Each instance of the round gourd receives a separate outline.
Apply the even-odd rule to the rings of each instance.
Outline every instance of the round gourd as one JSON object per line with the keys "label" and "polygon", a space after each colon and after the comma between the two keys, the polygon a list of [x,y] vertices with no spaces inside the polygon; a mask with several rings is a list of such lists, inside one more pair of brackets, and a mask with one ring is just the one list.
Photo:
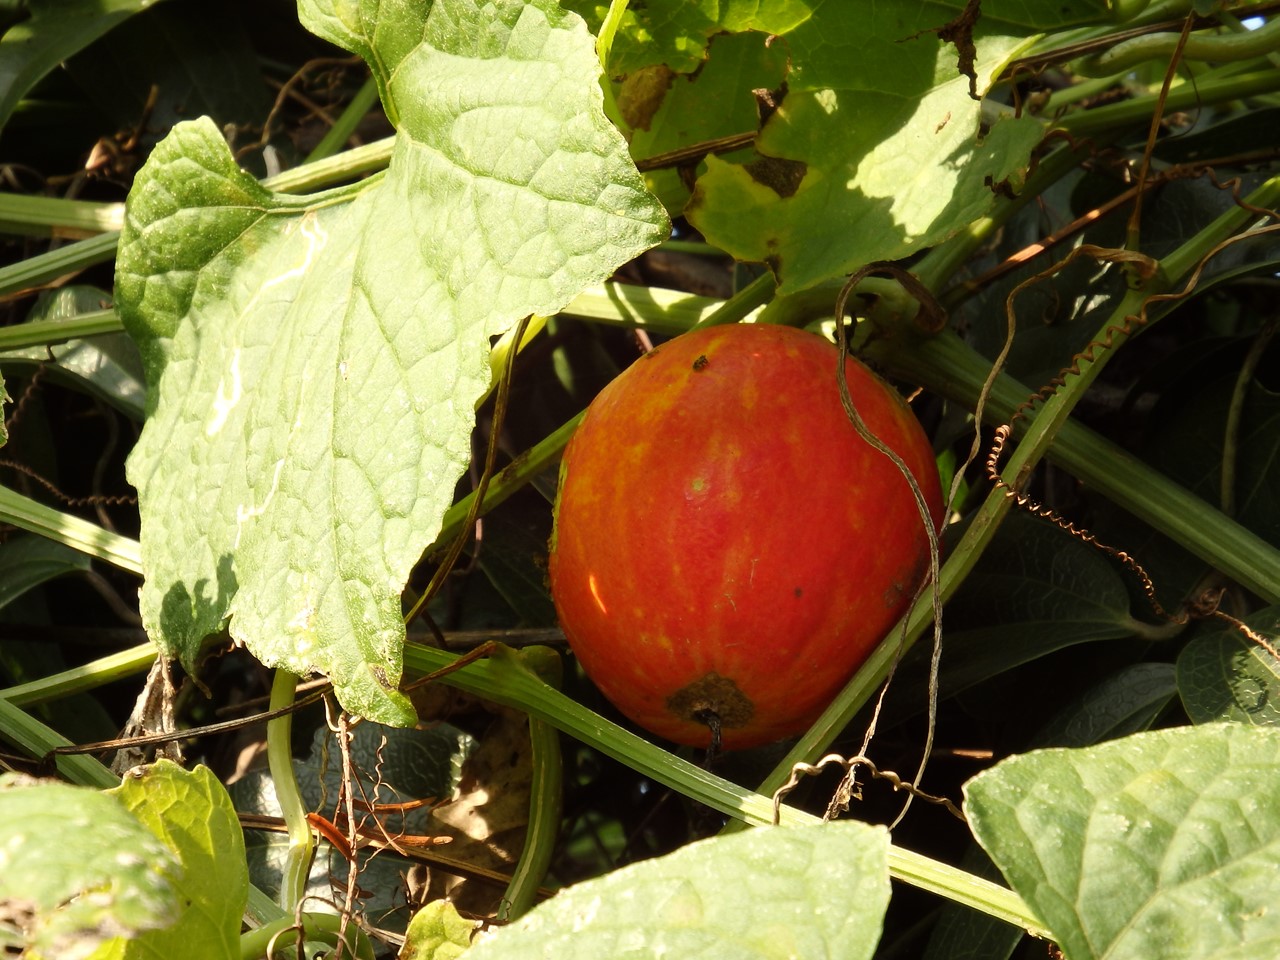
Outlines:
{"label": "round gourd", "polygon": [[[583,667],[605,696],[638,725],[675,742],[706,747],[717,724],[726,749],[760,744],[800,732],[817,716],[903,612],[928,567],[928,541],[910,486],[893,463],[859,436],[838,399],[836,347],[813,333],[769,325],[726,325],[681,335],[638,360],[605,388],[590,406],[563,457],[549,570],[551,591],[566,637]],[[922,489],[936,525],[941,515],[940,486],[931,447],[913,414],[898,393],[851,357],[846,366],[850,394],[867,427],[905,461]]]}

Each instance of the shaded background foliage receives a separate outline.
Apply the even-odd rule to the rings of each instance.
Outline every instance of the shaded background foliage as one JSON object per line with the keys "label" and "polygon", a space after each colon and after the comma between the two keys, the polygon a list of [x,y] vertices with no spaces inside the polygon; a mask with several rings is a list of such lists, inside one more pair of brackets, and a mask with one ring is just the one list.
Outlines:
{"label": "shaded background foliage", "polygon": [[[677,240],[709,239],[741,259],[770,261],[783,283],[772,309],[815,321],[831,308],[832,282],[867,259],[918,258],[997,202],[990,185],[1023,174],[1042,129],[1025,118],[1002,118],[952,204],[921,186],[910,232],[889,214],[904,164],[863,155],[911,122],[916,99],[900,94],[933,79],[897,42],[957,15],[957,5],[920,4],[914,19],[865,36],[828,4],[777,3],[699,23],[624,24],[612,62],[617,110],[636,161],[700,140],[760,130],[755,146],[645,176],[675,216]],[[1274,725],[1275,664],[1212,621],[1173,630],[1158,620],[1131,571],[1052,525],[1015,513],[948,608],[936,754],[926,786],[948,796],[993,759],[1039,746],[1083,746],[1153,727],[1221,719]],[[244,167],[259,177],[295,167],[314,149],[369,75],[362,61],[302,30],[292,2],[230,3],[214,18],[197,2],[169,0],[121,21],[0,110],[8,111],[0,146],[6,192],[121,202],[142,163],[173,123],[208,114]],[[1194,296],[1122,352],[1076,410],[1082,421],[1280,548],[1276,261],[1280,246],[1263,236],[1212,261]],[[132,537],[140,528],[123,464],[140,435],[142,366],[131,343],[120,336],[0,355],[10,405],[0,478],[13,489]],[[0,680],[13,687],[142,641],[134,578],[50,542],[6,528],[0,555]],[[721,828],[721,816],[567,737],[564,824],[548,883],[569,883],[672,850]],[[543,575],[555,473],[550,468],[485,520],[478,544],[429,609],[435,625],[461,647],[487,636],[557,641]],[[1122,194],[1148,130],[1142,117],[1107,128],[1073,170],[1012,216],[938,293],[951,308],[951,327],[990,361],[1004,340],[1006,296],[1048,262],[1044,259],[965,289],[1016,252]],[[1245,191],[1270,175],[1276,154],[1273,93],[1174,113],[1154,149],[1155,168],[1170,179],[1143,196],[1143,250],[1160,258],[1233,206],[1231,191],[1174,165],[1211,162],[1222,180],[1238,173]],[[499,443],[506,456],[528,449],[575,413],[643,348],[645,335],[561,314],[519,360]],[[1225,586],[1224,609],[1274,631],[1275,608],[1052,465],[1035,478],[1032,494],[1141,560],[1167,609],[1207,587]],[[1082,259],[1021,295],[1010,373],[1029,388],[1044,384],[1088,342],[1127,287],[1122,269]],[[1017,936],[908,889],[891,899],[880,955],[978,956],[1017,950]],[[901,665],[878,729],[875,754],[881,768],[912,770],[923,739],[927,657],[917,649]],[[728,298],[750,278],[740,265],[668,245],[622,268],[619,279]],[[225,650],[199,668],[211,699],[189,684],[177,699],[180,719],[198,725],[267,693],[267,673],[243,651]],[[38,716],[77,743],[114,737],[132,710],[137,680],[37,707]],[[114,278],[105,263],[36,295],[9,296],[0,307],[7,327],[109,305]],[[980,857],[967,830],[939,809],[918,805],[894,834],[894,841],[951,862]],[[915,401],[946,467],[968,448],[967,410],[940,389]],[[259,736],[252,731],[201,740],[187,749],[224,779],[252,783]],[[1062,22],[1023,24],[990,4],[985,49],[1001,59],[1015,54],[1032,27],[1066,29],[1098,13],[1093,4],[1063,6]],[[497,713],[472,701],[418,705],[419,713],[481,740],[498,727]],[[783,753],[776,747],[718,758],[715,772],[747,787],[761,782]],[[829,88],[864,112],[813,142],[804,123]],[[409,892],[398,868],[371,879],[388,928],[404,923]],[[872,780],[854,814],[873,823],[893,820],[902,797]],[[1090,222],[1080,239],[1110,248],[1124,241],[1127,206]],[[1066,81],[1051,73],[1004,88],[997,109],[1051,94]],[[606,717],[627,724],[569,663],[563,690]],[[829,185],[849,166],[864,170],[852,208],[830,213]],[[4,260],[14,265],[69,238],[5,237]],[[836,782],[834,772],[804,782],[790,800],[821,812]],[[296,757],[308,757],[325,717],[314,707],[296,720]],[[843,88],[849,58],[864,55],[881,89]],[[363,117],[349,145],[392,133],[376,106]],[[957,512],[968,515],[988,491],[980,471],[971,468]],[[944,160],[974,141],[978,116],[964,129],[957,119]],[[493,406],[481,407],[473,451],[492,441]],[[861,714],[834,747],[854,753],[868,718]],[[882,370],[905,375],[908,365],[881,344]],[[947,94],[964,103],[968,80],[952,76]],[[453,760],[441,788],[462,777],[463,750]],[[434,567],[424,562],[409,581],[421,591]],[[769,44],[749,30],[782,33],[791,44]],[[1223,463],[1235,472],[1231,495],[1223,502]],[[392,235],[402,228],[390,217],[369,227]],[[783,91],[780,113],[756,92]],[[474,907],[487,913],[498,890],[489,888]],[[599,5],[571,4],[596,24]],[[1115,103],[1140,90],[1101,89]],[[1025,943],[1020,956],[1040,956],[1044,945]],[[1234,403],[1238,429],[1225,430]],[[456,493],[474,488],[474,469]]]}

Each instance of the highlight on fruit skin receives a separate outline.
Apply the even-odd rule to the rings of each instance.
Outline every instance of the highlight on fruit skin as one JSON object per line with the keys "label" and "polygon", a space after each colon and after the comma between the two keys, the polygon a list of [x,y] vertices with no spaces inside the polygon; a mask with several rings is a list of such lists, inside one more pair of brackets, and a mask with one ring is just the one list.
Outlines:
{"label": "highlight on fruit skin", "polygon": [[[835,345],[806,331],[767,325],[726,325],[683,334],[639,359],[598,394],[566,449],[561,470],[549,571],[552,596],[570,647],[603,695],[639,726],[677,743],[707,747],[718,727],[724,748],[750,747],[800,733],[816,718],[904,611],[928,567],[928,540],[910,485],[890,459],[859,436],[840,403]],[[940,486],[931,445],[905,400],[852,357],[845,363],[850,395],[867,428],[905,461],[925,496],[936,527],[943,513]]]}

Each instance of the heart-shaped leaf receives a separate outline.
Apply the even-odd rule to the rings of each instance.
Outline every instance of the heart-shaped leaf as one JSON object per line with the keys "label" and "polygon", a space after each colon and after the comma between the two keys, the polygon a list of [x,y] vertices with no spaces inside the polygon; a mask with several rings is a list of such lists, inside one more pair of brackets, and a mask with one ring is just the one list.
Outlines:
{"label": "heart-shaped leaf", "polygon": [[414,722],[412,707],[397,691],[404,638],[400,594],[413,566],[435,536],[469,456],[474,405],[489,383],[489,341],[527,314],[548,314],[667,234],[667,220],[628,160],[623,140],[604,118],[593,41],[580,19],[550,1],[485,3],[439,0],[433,4],[302,3],[301,16],[313,29],[369,59],[399,133],[388,172],[372,181],[307,199],[272,194],[238,169],[211,122],[182,123],[157,147],[130,194],[117,269],[117,308],[142,350],[149,383],[149,420],[127,466],[139,493],[145,576],[141,609],[149,633],[166,652],[191,663],[203,638],[225,625],[266,664],[330,676],[344,708],[396,726]]}
{"label": "heart-shaped leaf", "polygon": [[1043,135],[1043,125],[1029,117],[999,119],[986,133],[978,95],[985,93],[1003,68],[1041,29],[1105,16],[1104,5],[1088,0],[993,3],[974,4],[896,0],[869,5],[852,15],[846,3],[818,0],[777,40],[788,49],[785,92],[761,125],[755,145],[757,156],[736,163],[709,156],[685,213],[711,242],[741,259],[767,262],[777,276],[783,293],[791,293],[844,274],[869,261],[898,259],[949,237],[987,212],[999,193],[1019,190],[1031,151]]}

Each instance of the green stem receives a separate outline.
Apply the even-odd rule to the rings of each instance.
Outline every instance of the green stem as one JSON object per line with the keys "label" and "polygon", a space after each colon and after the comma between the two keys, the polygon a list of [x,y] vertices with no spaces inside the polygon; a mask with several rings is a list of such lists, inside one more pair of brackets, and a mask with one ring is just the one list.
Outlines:
{"label": "green stem", "polygon": [[722,250],[703,241],[677,240],[670,239],[660,242],[658,249],[668,252],[701,256],[722,257],[727,256]]}
{"label": "green stem", "polygon": [[[731,302],[660,288],[645,287],[611,282],[584,291],[562,310],[560,314],[617,325],[643,329],[666,335],[677,335],[700,325],[707,325]],[[741,312],[743,305],[757,294],[754,290],[747,299],[735,305],[734,312]],[[747,309],[740,318],[752,315],[752,309]],[[738,296],[746,294],[745,288]]]}
{"label": "green stem", "polygon": [[[1224,62],[1243,60],[1264,56],[1280,47],[1280,17],[1254,30],[1241,33],[1210,34],[1194,33],[1187,37],[1181,51],[1181,60]],[[1106,77],[1126,72],[1152,60],[1168,61],[1178,49],[1181,37],[1176,31],[1143,35],[1117,44],[1105,52],[1076,62],[1072,72],[1088,77]]]}
{"label": "green stem", "polygon": [[[349,923],[342,938],[341,917],[335,914],[315,913],[303,913],[301,917],[304,942],[320,942],[336,949],[341,941],[349,953],[360,960],[374,960],[375,953],[372,943],[357,924]],[[292,916],[287,916],[244,934],[240,938],[240,960],[260,960],[268,957],[268,949],[272,950],[269,960],[282,960],[296,956],[295,946],[298,942],[298,931]]]}
{"label": "green stem", "polygon": [[608,75],[608,63],[614,38],[628,7],[629,0],[610,0],[609,6],[600,28],[596,41],[595,48],[601,68],[607,79]]}
{"label": "green stem", "polygon": [[[293,764],[291,736],[292,712],[268,720],[266,733],[268,762],[276,795],[285,822],[288,840],[278,902],[286,914],[292,915],[305,895],[314,849],[314,837],[300,793]],[[273,712],[291,706],[296,692],[297,676],[284,669],[276,669],[270,696],[269,710]]]}
{"label": "green stem", "polygon": [[524,846],[505,894],[506,920],[516,920],[533,906],[541,883],[551,865],[561,825],[563,763],[558,730],[548,722],[529,716],[533,779],[531,785],[530,814]]}
{"label": "green stem", "polygon": [[146,643],[52,675],[0,690],[0,698],[16,706],[36,705],[95,689],[108,683],[145,672],[151,668],[156,656],[155,646]]}
{"label": "green stem", "polygon": [[34,346],[48,346],[71,340],[106,334],[123,332],[123,326],[112,308],[90,311],[66,319],[15,324],[0,329],[0,351],[14,350]]}
{"label": "green stem", "polygon": [[[1238,17],[1232,13],[1222,9],[1218,14],[1218,18],[1222,25],[1235,33],[1243,36],[1251,32],[1250,28]],[[1273,48],[1266,52],[1265,57],[1274,66],[1280,66],[1280,54],[1273,44]],[[1272,25],[1278,21],[1272,21]]]}
{"label": "green stem", "polygon": [[[533,906],[540,886],[551,864],[560,833],[563,799],[563,761],[558,730],[550,724],[530,714],[528,718],[531,748],[532,780],[530,790],[530,812],[524,845],[504,897],[505,921],[515,920]],[[519,652],[501,645],[493,655],[538,681],[547,683],[559,690],[563,675],[563,662],[559,653],[549,647],[533,646]]]}
{"label": "green stem", "polygon": [[[1231,100],[1273,93],[1280,89],[1280,71],[1269,69],[1242,75],[1184,84],[1173,89],[1166,100],[1165,113],[1206,106]],[[1149,124],[1156,100],[1155,94],[1070,114],[1053,125],[1057,128],[1066,131],[1075,137],[1090,137],[1109,130],[1143,124]]]}
{"label": "green stem", "polygon": [[261,181],[263,187],[278,193],[309,193],[339,184],[345,183],[386,168],[394,149],[396,137],[392,136],[372,143],[346,150],[335,156],[304,164]]}
{"label": "green stem", "polygon": [[[730,302],[667,289],[610,282],[584,290],[562,310],[560,314],[629,327],[641,327],[663,335],[678,335],[713,317]],[[21,324],[0,328],[0,351],[47,345],[99,335],[123,332],[124,328],[113,309],[86,312],[67,319]],[[751,316],[754,307],[742,312],[745,301],[738,301],[732,309],[743,319]],[[534,330],[525,336],[526,342],[532,339]],[[826,299],[834,301],[834,290]]]}
{"label": "green stem", "polygon": [[140,546],[137,541],[121,536],[89,522],[53,509],[0,485],[0,522],[8,523],[66,545],[83,553],[105,561],[119,568],[139,575],[143,573]]}
{"label": "green stem", "polygon": [[377,82],[373,77],[369,77],[353,97],[334,124],[306,158],[306,163],[313,163],[333,156],[341,150],[346,142],[353,134],[360,123],[378,101],[379,94]]}
{"label": "green stem", "polygon": [[[72,746],[71,742],[28,714],[4,696],[0,696],[0,737],[19,747],[35,758],[44,757],[57,747]],[[56,757],[56,764],[59,774],[72,783],[98,788],[112,788],[119,785],[119,779],[104,765],[93,757],[83,754],[69,754]]]}
{"label": "green stem", "polygon": [[[755,322],[797,327],[803,327],[815,322],[832,321],[836,300],[845,283],[843,278],[790,294],[775,296],[758,314]],[[847,299],[851,303],[869,299],[876,301],[878,307],[902,317],[911,317],[919,311],[920,305],[897,280],[869,275],[860,280]]]}
{"label": "green stem", "polygon": [[123,223],[124,203],[107,203],[0,192],[0,232],[25,236],[51,237],[69,239],[85,239],[105,232],[118,231]]}
{"label": "green stem", "polygon": [[1228,408],[1224,430],[1223,451],[1220,485],[1220,507],[1229,518],[1236,514],[1236,471],[1241,423],[1245,407],[1259,362],[1280,327],[1280,323],[1273,317],[1262,328],[1254,339],[1237,376]]}
{"label": "green stem", "polygon": [[23,260],[17,263],[0,268],[0,297],[16,294],[114,259],[119,237],[118,233],[111,232],[64,246]]}
{"label": "green stem", "polygon": [[[498,657],[465,665],[441,677],[439,682],[524,711],[684,795],[732,817],[758,826],[773,823],[773,804],[769,798],[747,790],[679,758],[595,714],[517,666]],[[894,846],[889,849],[890,874],[898,879],[1022,927],[1037,935],[1046,935],[1043,927],[1017,895],[1005,888],[919,854]],[[411,642],[405,645],[405,670],[418,675],[436,671],[456,663],[456,656]],[[780,810],[780,824],[819,823],[814,816],[784,805]]]}
{"label": "green stem", "polygon": [[[1109,441],[1079,423],[1069,420],[1063,424],[1045,458],[1075,476],[1087,489],[1100,494],[1270,603],[1280,603],[1280,551],[1139,459],[1134,453]],[[948,330],[934,337],[912,341],[891,339],[872,342],[867,355],[890,373],[970,409],[974,408],[991,363]],[[996,380],[984,410],[984,420],[992,426],[1008,422],[1016,407],[1033,391],[1005,373]]]}
{"label": "green stem", "polygon": [[623,125],[621,112],[616,102],[608,66],[612,45],[618,28],[627,9],[629,0],[610,0],[609,6],[602,23],[596,40],[595,49],[602,73],[600,82],[603,98],[603,109],[609,120],[621,129]]}
{"label": "green stem", "polygon": [[768,303],[776,289],[776,281],[771,273],[766,273],[758,277],[740,290],[709,315],[703,318],[695,325],[694,329],[716,325],[740,322],[753,312]]}

